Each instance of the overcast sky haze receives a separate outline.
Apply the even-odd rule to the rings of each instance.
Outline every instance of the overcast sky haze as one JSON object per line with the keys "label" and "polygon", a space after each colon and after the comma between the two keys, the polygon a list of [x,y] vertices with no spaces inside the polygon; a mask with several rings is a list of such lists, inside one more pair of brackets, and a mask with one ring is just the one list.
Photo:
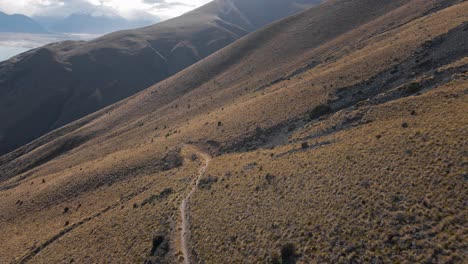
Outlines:
{"label": "overcast sky haze", "polygon": [[23,14],[30,16],[58,16],[62,17],[67,16],[73,13],[82,13],[96,15],[119,15],[128,19],[141,18],[157,20],[164,20],[175,17],[198,7],[211,1],[212,0],[0,0],[0,11],[10,14],[16,13]]}

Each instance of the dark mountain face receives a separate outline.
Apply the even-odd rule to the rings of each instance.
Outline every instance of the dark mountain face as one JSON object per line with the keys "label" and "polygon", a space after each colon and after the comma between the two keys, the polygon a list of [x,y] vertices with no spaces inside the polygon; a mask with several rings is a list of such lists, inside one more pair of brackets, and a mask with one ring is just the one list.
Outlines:
{"label": "dark mountain face", "polygon": [[52,32],[67,33],[78,33],[99,34],[103,34],[123,29],[132,29],[149,25],[154,23],[156,21],[142,20],[131,21],[119,16],[95,16],[88,14],[72,14],[69,16],[64,18],[50,17],[36,17],[34,18]]}
{"label": "dark mountain face", "polygon": [[34,20],[26,16],[17,14],[12,15],[8,15],[0,11],[0,32],[4,32],[27,33],[46,33],[46,30]]}
{"label": "dark mountain face", "polygon": [[316,4],[318,0],[296,1],[237,0],[233,1],[224,0],[210,3],[198,9],[177,18],[145,28],[116,32],[89,42],[64,42],[52,44],[22,54],[0,64],[0,119],[4,120],[0,125],[0,154],[6,153],[55,129],[134,94],[178,72],[224,47],[250,32],[279,18],[287,16]]}

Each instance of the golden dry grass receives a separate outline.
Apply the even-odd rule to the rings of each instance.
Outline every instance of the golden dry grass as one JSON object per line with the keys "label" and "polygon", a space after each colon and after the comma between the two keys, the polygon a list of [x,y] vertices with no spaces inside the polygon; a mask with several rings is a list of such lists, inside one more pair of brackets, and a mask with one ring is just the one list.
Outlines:
{"label": "golden dry grass", "polygon": [[[194,198],[194,240],[201,259],[209,263],[263,263],[271,256],[280,252],[282,245],[294,243],[302,263],[347,263],[353,259],[358,263],[379,262],[386,263],[463,262],[467,228],[465,206],[467,193],[466,174],[467,123],[466,81],[455,81],[422,95],[403,99],[375,107],[364,107],[351,111],[348,116],[364,112],[362,119],[371,121],[335,133],[308,141],[309,149],[301,149],[301,142],[273,149],[221,156],[212,161],[207,174],[220,179],[211,189],[198,191]],[[314,129],[307,129],[291,137],[298,140],[316,133]],[[324,119],[321,125],[332,126],[333,122]],[[401,127],[406,121],[408,128]]]}

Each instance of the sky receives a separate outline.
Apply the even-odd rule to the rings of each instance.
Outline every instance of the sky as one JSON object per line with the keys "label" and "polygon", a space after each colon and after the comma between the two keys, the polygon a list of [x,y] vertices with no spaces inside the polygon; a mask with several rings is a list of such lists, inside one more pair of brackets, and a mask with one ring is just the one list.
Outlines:
{"label": "sky", "polygon": [[158,20],[166,20],[180,15],[196,8],[211,1],[212,0],[0,0],[0,11],[10,14],[16,13],[23,14],[30,16],[55,16],[64,17],[74,13],[80,13],[91,14],[96,16],[105,15],[119,15],[129,19],[141,18]]}

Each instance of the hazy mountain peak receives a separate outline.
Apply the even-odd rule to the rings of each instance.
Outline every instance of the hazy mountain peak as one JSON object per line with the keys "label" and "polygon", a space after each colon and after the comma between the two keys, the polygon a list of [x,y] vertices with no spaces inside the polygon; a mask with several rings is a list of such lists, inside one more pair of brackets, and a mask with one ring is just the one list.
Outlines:
{"label": "hazy mountain peak", "polygon": [[0,12],[0,32],[7,32],[30,33],[43,33],[47,32],[42,26],[33,19],[27,16],[20,14],[15,14],[9,15],[3,12]]}
{"label": "hazy mountain peak", "polygon": [[36,19],[52,32],[71,33],[104,34],[119,30],[136,28],[150,25],[156,22],[147,18],[130,20],[115,14],[104,14],[88,12],[80,12],[78,13],[73,13],[65,17],[49,17],[39,16],[34,18]]}

